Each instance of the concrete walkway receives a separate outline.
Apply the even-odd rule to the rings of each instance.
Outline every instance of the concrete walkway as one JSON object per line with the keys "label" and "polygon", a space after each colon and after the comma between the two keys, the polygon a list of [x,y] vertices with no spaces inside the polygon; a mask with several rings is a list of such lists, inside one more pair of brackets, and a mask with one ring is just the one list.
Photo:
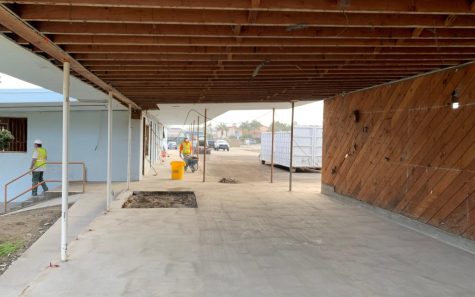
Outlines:
{"label": "concrete walkway", "polygon": [[[269,167],[258,164],[256,153],[238,149],[227,156],[225,152],[215,153],[210,157],[208,182],[203,185],[198,174],[188,174],[185,181],[172,182],[168,180],[168,166],[158,167],[159,177],[151,176],[133,186],[138,190],[194,190],[198,200],[198,209],[121,209],[122,201],[114,201],[112,211],[106,215],[98,216],[82,234],[70,246],[71,260],[57,268],[44,270],[30,283],[21,296],[171,296],[175,297],[278,296],[320,296],[329,297],[390,296],[475,297],[475,256],[408,229],[362,208],[333,199],[319,193],[319,174],[296,174],[294,192],[287,192],[287,172],[278,170],[274,185],[265,182]],[[235,185],[221,184],[216,182],[224,173],[243,182]]]}
{"label": "concrete walkway", "polygon": [[[59,220],[41,237],[18,259],[9,268],[0,278],[0,296],[5,297],[12,296],[19,296],[40,273],[48,269],[49,263],[59,264],[60,239],[61,229]],[[68,243],[74,241],[79,233],[84,231],[88,226],[98,215],[102,214],[105,208],[105,189],[104,185],[98,184],[90,186],[87,194],[80,194],[71,196],[70,202],[75,204],[69,210],[69,230]],[[28,210],[58,205],[58,199],[48,200],[28,208]]]}

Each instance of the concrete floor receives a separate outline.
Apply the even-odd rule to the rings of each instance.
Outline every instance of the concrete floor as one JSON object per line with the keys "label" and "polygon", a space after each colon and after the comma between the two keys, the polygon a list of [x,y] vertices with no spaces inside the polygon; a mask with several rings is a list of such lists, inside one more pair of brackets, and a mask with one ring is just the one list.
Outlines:
{"label": "concrete floor", "polygon": [[[195,209],[121,209],[122,200],[114,201],[112,211],[106,215],[100,215],[70,246],[71,260],[58,268],[46,269],[27,287],[21,296],[169,296],[177,297],[207,296],[297,296],[353,297],[366,296],[445,296],[475,297],[475,256],[408,229],[374,214],[368,210],[320,195],[319,174],[295,174],[294,193],[287,192],[287,171],[277,170],[276,183],[271,185],[265,181],[270,168],[259,164],[256,152],[243,149],[235,149],[230,152],[213,152],[209,159],[209,182],[202,184],[198,173],[186,175],[186,181],[168,181],[168,166],[158,166],[159,177],[150,176],[132,186],[137,190],[194,190],[197,195],[199,208]],[[243,183],[233,185],[216,183],[220,177],[235,177]]]}

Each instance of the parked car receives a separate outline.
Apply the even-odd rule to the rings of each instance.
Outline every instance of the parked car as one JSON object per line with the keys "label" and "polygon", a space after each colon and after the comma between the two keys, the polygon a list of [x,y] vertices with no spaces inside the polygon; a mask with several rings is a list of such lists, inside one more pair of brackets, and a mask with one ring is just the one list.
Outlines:
{"label": "parked car", "polygon": [[217,140],[214,144],[214,148],[216,151],[223,150],[229,151],[230,147],[228,142],[224,140]]}
{"label": "parked car", "polygon": [[245,139],[244,142],[245,145],[250,145],[258,143],[255,141],[257,140],[251,139]]}
{"label": "parked car", "polygon": [[177,143],[174,141],[169,141],[168,144],[168,149],[171,149],[176,150],[177,148]]}

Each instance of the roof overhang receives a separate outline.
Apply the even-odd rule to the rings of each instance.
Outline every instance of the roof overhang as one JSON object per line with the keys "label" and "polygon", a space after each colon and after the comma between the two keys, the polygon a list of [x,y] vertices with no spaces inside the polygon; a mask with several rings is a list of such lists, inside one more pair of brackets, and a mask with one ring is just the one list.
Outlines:
{"label": "roof overhang", "polygon": [[162,1],[142,0],[66,0],[62,1],[29,0],[25,1],[2,1],[0,8],[0,31],[32,52],[45,57],[61,68],[63,61],[70,60],[75,75],[103,90],[113,90],[125,100],[131,100],[146,109],[154,109],[158,104],[189,103],[231,103],[312,101],[350,92],[475,60],[475,2],[464,0],[335,1],[321,0],[310,1],[232,0],[227,1],[205,0]]}
{"label": "roof overhang", "polygon": [[[44,88],[61,94],[63,89],[62,81],[63,79],[63,73],[58,67],[42,57],[33,54],[28,50],[20,46],[4,36],[0,34],[0,72],[7,74],[22,80]],[[107,102],[108,95],[75,77],[71,77],[70,82],[70,96],[77,99],[81,102]]]}

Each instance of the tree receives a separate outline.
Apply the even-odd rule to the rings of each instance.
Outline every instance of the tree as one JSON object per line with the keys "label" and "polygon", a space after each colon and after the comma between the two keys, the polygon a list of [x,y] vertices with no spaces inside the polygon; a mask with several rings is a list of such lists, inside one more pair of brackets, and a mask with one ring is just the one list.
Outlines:
{"label": "tree", "polygon": [[275,131],[290,131],[291,129],[291,125],[289,124],[284,123],[277,121],[275,123]]}
{"label": "tree", "polygon": [[6,130],[1,130],[0,133],[0,150],[4,150],[8,148],[11,142],[14,140],[14,136],[12,135],[10,131]]}
{"label": "tree", "polygon": [[[260,129],[262,126],[262,125],[259,121],[255,120],[253,120],[250,124],[251,128],[253,132],[252,135],[253,133],[254,138],[260,138]],[[257,131],[259,132],[256,132]]]}
{"label": "tree", "polygon": [[225,123],[219,123],[217,127],[217,130],[220,131],[221,135],[221,137],[222,139],[225,133],[227,134],[227,131],[228,129]]}

